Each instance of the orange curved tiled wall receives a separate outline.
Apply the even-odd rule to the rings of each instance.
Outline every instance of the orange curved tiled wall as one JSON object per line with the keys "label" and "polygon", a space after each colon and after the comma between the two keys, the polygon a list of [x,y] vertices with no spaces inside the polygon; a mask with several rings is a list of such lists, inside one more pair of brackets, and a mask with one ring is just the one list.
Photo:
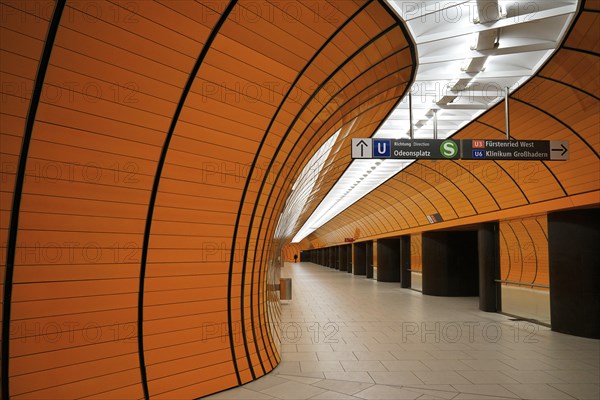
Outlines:
{"label": "orange curved tiled wall", "polygon": [[546,215],[536,216],[509,220],[500,222],[500,278],[505,281],[515,282],[506,285],[524,287],[528,284],[539,285],[529,287],[538,290],[548,290],[549,282],[548,237],[548,223]]}
{"label": "orange curved tiled wall", "polygon": [[422,236],[419,232],[419,234],[411,234],[410,239],[411,248],[410,252],[411,262],[410,260],[411,271],[416,272],[422,272]]}
{"label": "orange curved tiled wall", "polygon": [[[341,244],[347,236],[359,240],[368,240],[484,222],[518,219],[572,207],[597,207],[600,203],[600,79],[597,72],[600,67],[600,43],[597,39],[600,34],[600,1],[584,1],[572,27],[559,49],[534,77],[510,96],[511,130],[513,139],[542,140],[567,140],[570,144],[570,158],[567,162],[517,161],[432,161],[422,160],[415,162],[310,235],[302,245],[307,248],[312,243]],[[453,138],[503,139],[505,134],[504,104],[500,103],[458,132]],[[431,226],[426,216],[439,213],[444,221]],[[507,222],[505,228],[518,222]],[[526,231],[539,236],[537,231]]]}
{"label": "orange curved tiled wall", "polygon": [[271,243],[276,223],[293,181],[314,150],[336,131],[353,121],[359,135],[370,135],[402,97],[413,75],[414,51],[401,23],[381,1],[306,2],[180,1],[131,1],[123,2],[2,0],[0,45],[1,159],[0,215],[2,306],[2,398],[20,399],[119,398],[196,398],[250,381],[271,371],[280,360],[277,348],[278,296],[274,290],[279,250]]}
{"label": "orange curved tiled wall", "polygon": [[294,255],[298,255],[298,262],[300,259],[300,246],[297,244],[290,244],[284,247],[282,252],[284,261],[289,262],[293,262],[294,260]]}

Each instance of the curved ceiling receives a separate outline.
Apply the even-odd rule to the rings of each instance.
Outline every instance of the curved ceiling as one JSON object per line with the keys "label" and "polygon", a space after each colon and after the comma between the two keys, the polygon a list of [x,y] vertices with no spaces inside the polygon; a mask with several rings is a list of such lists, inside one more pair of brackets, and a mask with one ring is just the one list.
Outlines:
{"label": "curved ceiling", "polygon": [[[512,2],[497,0],[429,1],[418,2],[398,0],[389,0],[396,12],[404,18],[417,46],[419,65],[409,96],[405,97],[373,137],[402,139],[447,138],[503,99],[507,92],[512,92],[531,77],[555,51],[572,22],[578,6],[578,0]],[[353,160],[351,165],[294,236],[293,242],[297,242],[413,162],[415,160]]]}
{"label": "curved ceiling", "polygon": [[[261,377],[279,363],[276,330],[269,329],[279,318],[273,295],[275,250],[272,240],[278,216],[297,176],[315,148],[342,129],[324,169],[336,177],[333,167],[349,163],[341,148],[353,136],[370,136],[402,98],[415,71],[412,44],[399,20],[382,1],[321,3],[317,8],[303,2],[212,2],[176,1],[138,2],[2,1],[1,51],[1,145],[0,233],[5,247],[0,272],[3,294],[2,331],[2,398],[196,398]],[[318,193],[333,182],[319,181]]]}
{"label": "curved ceiling", "polygon": [[[440,214],[444,222],[435,225],[436,229],[445,227],[540,213],[558,209],[589,205],[598,205],[600,201],[600,119],[599,41],[600,3],[588,1],[582,5],[576,21],[558,50],[535,76],[510,96],[511,124],[511,139],[542,140],[567,140],[570,144],[571,159],[565,162],[539,161],[419,161],[412,164],[310,235],[307,240],[315,247],[341,243],[348,237],[359,239],[391,236],[430,229],[429,215]],[[505,135],[505,121],[504,104],[500,103],[458,132],[454,138],[504,139]]]}

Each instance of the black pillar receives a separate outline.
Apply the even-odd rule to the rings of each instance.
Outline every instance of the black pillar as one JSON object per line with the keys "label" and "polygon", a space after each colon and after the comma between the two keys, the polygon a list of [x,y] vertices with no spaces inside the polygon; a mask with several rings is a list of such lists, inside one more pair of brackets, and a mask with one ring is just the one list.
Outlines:
{"label": "black pillar", "polygon": [[365,262],[366,278],[372,279],[373,277],[373,241],[367,241],[366,244]]}
{"label": "black pillar", "polygon": [[479,288],[477,246],[477,231],[444,231],[442,232],[424,232],[422,242],[423,294],[439,296],[477,296]]}
{"label": "black pillar", "polygon": [[351,244],[346,246],[347,258],[347,271],[348,273],[352,273],[352,268],[353,270],[352,263],[352,255],[353,247]]}
{"label": "black pillar", "polygon": [[411,288],[411,250],[410,235],[405,235],[400,238],[400,256],[401,272],[401,276],[400,280],[402,288]]}
{"label": "black pillar", "polygon": [[488,312],[495,312],[500,311],[500,287],[495,281],[499,276],[500,261],[499,250],[499,227],[497,222],[482,224],[478,230],[479,285],[479,309]]}
{"label": "black pillar", "polygon": [[347,271],[347,245],[343,245],[339,247],[339,270],[342,271]]}
{"label": "black pillar", "polygon": [[366,257],[366,245],[365,241],[360,243],[354,243],[354,252],[353,275],[365,275],[366,273],[365,263]]}
{"label": "black pillar", "polygon": [[329,260],[328,265],[330,268],[335,269],[335,247],[330,247],[329,249],[328,247],[329,253]]}
{"label": "black pillar", "polygon": [[591,338],[600,338],[600,274],[599,262],[600,258],[600,209],[590,209],[559,212],[548,214],[549,269],[550,285],[551,325],[553,331]]}
{"label": "black pillar", "polygon": [[377,242],[377,281],[386,282],[400,282],[400,243],[399,239],[379,239]]}

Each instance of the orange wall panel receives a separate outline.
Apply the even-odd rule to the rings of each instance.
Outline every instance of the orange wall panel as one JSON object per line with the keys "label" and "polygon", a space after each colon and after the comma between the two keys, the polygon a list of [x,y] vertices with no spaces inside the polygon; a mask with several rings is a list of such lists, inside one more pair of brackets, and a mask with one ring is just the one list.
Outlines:
{"label": "orange wall panel", "polygon": [[[350,131],[352,119],[359,121],[353,134],[371,134],[403,95],[415,71],[411,45],[394,14],[379,2],[333,2],[314,10],[304,2],[295,3],[305,11],[296,22],[282,7],[260,4],[273,18],[240,18],[253,10],[245,2],[132,2],[125,4],[82,2],[18,2],[2,0],[0,6],[11,10],[0,28],[1,104],[0,236],[3,242],[1,280],[6,259],[10,259],[10,283],[2,288],[11,318],[3,320],[3,394],[12,398],[198,398],[257,378],[272,370],[280,362],[277,326],[281,313],[274,287],[277,274],[271,264],[279,256],[292,260],[300,246],[282,249],[271,242],[278,219],[295,178],[314,150],[340,128]],[[331,156],[337,177],[349,162],[342,156]],[[13,210],[13,192],[16,182],[23,186]],[[320,184],[318,194],[326,193],[336,179]],[[377,219],[386,219],[392,212],[386,208]],[[27,137],[27,159],[22,148],[22,138]],[[16,174],[19,163],[26,166],[23,174]],[[9,233],[10,221],[19,224]]]}

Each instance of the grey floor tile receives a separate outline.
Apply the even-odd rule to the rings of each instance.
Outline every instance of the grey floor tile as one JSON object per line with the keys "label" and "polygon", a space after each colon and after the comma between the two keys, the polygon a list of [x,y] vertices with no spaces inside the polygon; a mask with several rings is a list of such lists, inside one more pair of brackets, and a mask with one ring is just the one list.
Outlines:
{"label": "grey floor tile", "polygon": [[341,351],[334,351],[330,352],[318,352],[316,353],[318,360],[323,361],[342,361],[342,360],[346,361],[350,360],[355,361],[357,360],[355,353],[351,352]]}
{"label": "grey floor tile", "polygon": [[427,352],[436,359],[441,360],[466,360],[471,358],[467,353],[463,351],[453,350],[439,350],[435,351],[429,351]]}
{"label": "grey floor tile", "polygon": [[553,369],[564,370],[589,370],[590,366],[586,359],[578,360],[556,359],[552,359],[547,357],[544,357],[539,360]]}
{"label": "grey floor tile", "polygon": [[377,360],[381,361],[386,360],[397,360],[389,351],[355,351],[354,354],[358,360]]}
{"label": "grey floor tile", "polygon": [[417,385],[423,383],[415,374],[409,371],[397,371],[393,372],[369,372],[375,383],[379,384],[400,386],[407,385]]}
{"label": "grey floor tile", "polygon": [[355,394],[355,397],[368,400],[386,399],[393,400],[404,400],[402,399],[413,400],[418,398],[422,395],[409,391],[405,390],[395,387],[383,385],[374,385],[369,388]]}
{"label": "grey floor tile", "polygon": [[[291,374],[278,374],[274,375],[282,378],[290,380],[290,377],[303,378],[316,379],[320,380],[325,378],[325,376],[323,372],[308,372],[303,371],[299,372],[295,372]],[[302,382],[302,380],[298,380],[296,381]]]}
{"label": "grey floor tile", "polygon": [[282,344],[281,347],[281,351],[284,353],[294,352],[297,351],[296,345],[294,344]]}
{"label": "grey floor tile", "polygon": [[472,384],[470,385],[452,385],[457,391],[462,393],[474,395],[496,396],[506,398],[517,398],[519,397],[502,386],[495,384]]}
{"label": "grey floor tile", "polygon": [[432,351],[441,350],[436,346],[438,345],[427,343],[411,343],[399,342],[398,345],[401,349],[401,350],[408,351]]}
{"label": "grey floor tile", "polygon": [[340,361],[341,364],[344,370],[350,372],[357,372],[362,371],[366,372],[379,371],[386,371],[385,366],[379,361],[368,360],[370,361]]}
{"label": "grey floor tile", "polygon": [[277,374],[291,374],[293,375],[294,373],[301,372],[300,367],[300,363],[297,361],[283,361],[274,369],[273,373],[274,372]]}
{"label": "grey floor tile", "polygon": [[382,361],[382,363],[388,371],[428,371],[431,369],[422,362],[417,360],[395,360],[393,361]]}
{"label": "grey floor tile", "polygon": [[323,372],[340,371],[344,371],[339,361],[301,361],[300,364],[301,371],[306,372]]}
{"label": "grey floor tile", "polygon": [[458,373],[467,379],[474,384],[491,384],[514,383],[518,383],[518,381],[508,376],[503,374],[496,371],[459,371]]}
{"label": "grey floor tile", "polygon": [[267,375],[262,377],[258,379],[243,386],[246,390],[247,389],[259,392],[265,389],[287,382],[287,380],[276,375],[272,374]]}
{"label": "grey floor tile", "polygon": [[[424,397],[419,397],[419,400],[425,398],[429,398],[449,400],[453,399],[457,396],[458,392],[448,385],[427,385],[420,388],[411,385],[401,387],[406,390],[421,394]],[[450,389],[443,389],[444,386],[448,386]]]}
{"label": "grey floor tile", "polygon": [[312,385],[322,380],[323,380],[324,376],[321,372],[317,372],[318,376],[314,377],[307,376],[287,375],[277,375],[277,378],[278,377],[291,381]]}
{"label": "grey floor tile", "polygon": [[305,361],[314,360],[314,361],[318,360],[317,355],[315,352],[290,352],[288,353],[283,353],[282,356],[282,360],[285,361]]}
{"label": "grey floor tile", "polygon": [[452,371],[415,371],[414,374],[426,384],[467,384],[472,383],[456,372]]}
{"label": "grey floor tile", "polygon": [[581,400],[596,400],[600,399],[600,384],[577,384],[567,383],[557,384],[553,383],[551,386],[565,393],[570,395],[575,398]]}
{"label": "grey floor tile", "polygon": [[458,371],[473,370],[473,368],[466,363],[462,361],[458,360],[423,360],[422,363],[426,366],[433,371],[441,371],[445,370]]}
{"label": "grey floor tile", "polygon": [[359,351],[368,351],[366,345],[362,344],[350,344],[340,343],[338,344],[332,344],[331,347],[332,347],[334,351],[350,352]]}
{"label": "grey floor tile", "polygon": [[210,396],[203,398],[209,400],[266,400],[273,399],[275,398],[264,393],[258,392],[241,387],[233,389]]}
{"label": "grey floor tile", "polygon": [[399,360],[418,360],[435,359],[429,352],[420,350],[421,351],[406,351],[400,350],[402,351],[391,351],[395,358]]}
{"label": "grey floor tile", "polygon": [[520,383],[563,383],[564,381],[558,377],[550,374],[544,371],[523,371],[507,370],[503,370],[502,373],[509,376],[515,380]]}
{"label": "grey floor tile", "polygon": [[374,383],[372,377],[366,372],[324,372],[326,379],[342,380],[354,382]]}
{"label": "grey floor tile", "polygon": [[[466,352],[472,350],[472,348],[468,342],[462,343],[445,343],[443,342],[436,344],[439,350],[446,351],[462,351]],[[468,327],[461,327],[459,332],[461,336],[468,336]]]}
{"label": "grey floor tile", "polygon": [[455,397],[451,400],[507,400],[507,398],[506,397],[502,397],[490,396],[478,394],[460,393]]}
{"label": "grey floor tile", "polygon": [[315,399],[318,400],[356,400],[357,398],[353,396],[333,391],[326,391],[313,397],[311,397],[311,400]]}
{"label": "grey floor tile", "polygon": [[600,373],[596,370],[585,371],[577,370],[551,370],[546,372],[551,375],[557,377],[562,380],[566,383],[589,383],[596,384],[600,383]]}
{"label": "grey floor tile", "polygon": [[543,384],[503,384],[502,386],[523,399],[534,400],[563,400],[567,399],[572,400],[573,397],[551,386]]}
{"label": "grey floor tile", "polygon": [[399,351],[402,348],[396,343],[378,343],[376,344],[364,344],[368,351],[385,351],[387,352],[395,350]]}
{"label": "grey floor tile", "polygon": [[325,390],[309,385],[297,382],[286,381],[288,382],[263,390],[261,392],[271,396],[282,399],[297,400],[305,400],[324,392]]}
{"label": "grey floor tile", "polygon": [[373,385],[372,383],[356,382],[352,382],[340,380],[326,379],[314,384],[316,386],[327,390],[332,391],[343,393],[348,395],[352,395],[365,389]]}
{"label": "grey floor tile", "polygon": [[298,353],[299,352],[322,352],[333,351],[333,348],[328,344],[298,344],[296,345]]}
{"label": "grey floor tile", "polygon": [[538,360],[531,359],[509,360],[504,359],[500,361],[506,364],[517,370],[526,371],[539,371],[552,370],[553,368],[547,364],[542,362]]}
{"label": "grey floor tile", "polygon": [[469,366],[471,369],[483,371],[507,371],[505,370],[516,371],[513,367],[504,363],[499,360],[493,359],[477,359],[475,360],[461,360],[464,364]]}
{"label": "grey floor tile", "polygon": [[496,350],[467,350],[463,351],[473,359],[478,360],[492,360],[507,359],[511,358],[507,355],[502,353]]}

